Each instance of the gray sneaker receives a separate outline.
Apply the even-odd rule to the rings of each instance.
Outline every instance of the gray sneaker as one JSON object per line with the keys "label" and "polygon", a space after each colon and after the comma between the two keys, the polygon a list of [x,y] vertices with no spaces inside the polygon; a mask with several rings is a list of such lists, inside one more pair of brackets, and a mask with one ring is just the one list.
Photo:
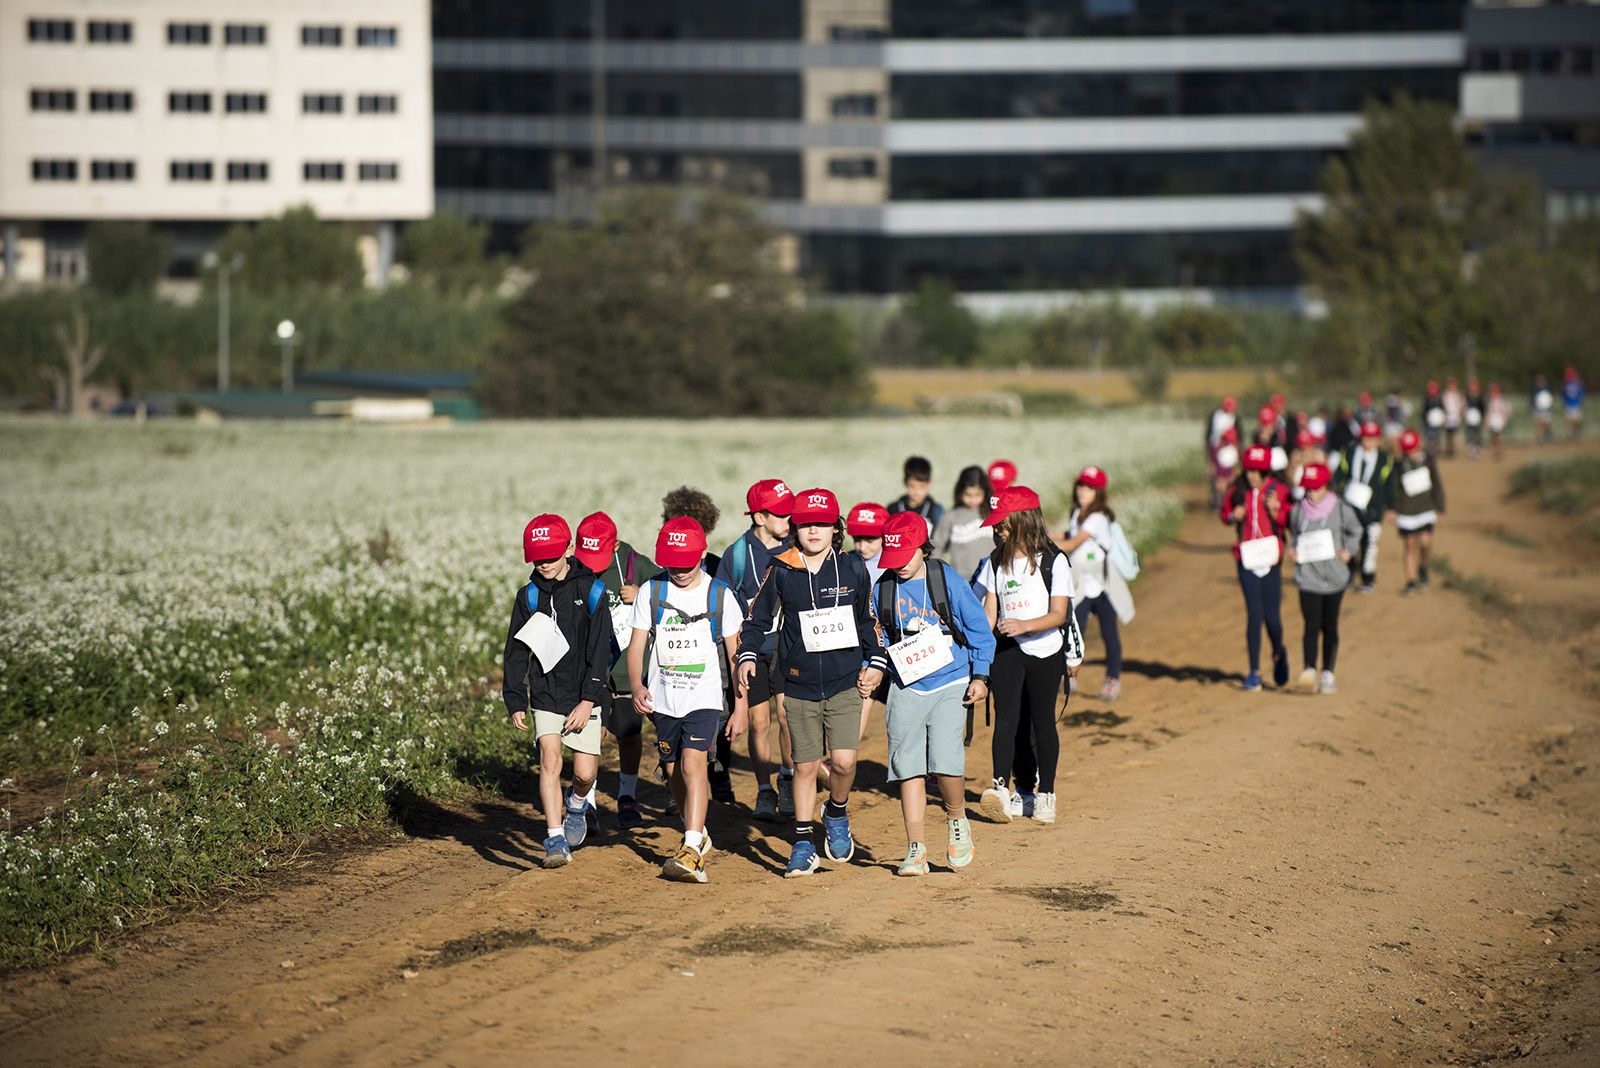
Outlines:
{"label": "gray sneaker", "polygon": [[753,818],[758,821],[765,822],[777,822],[779,818],[779,793],[770,786],[760,786],[753,812]]}

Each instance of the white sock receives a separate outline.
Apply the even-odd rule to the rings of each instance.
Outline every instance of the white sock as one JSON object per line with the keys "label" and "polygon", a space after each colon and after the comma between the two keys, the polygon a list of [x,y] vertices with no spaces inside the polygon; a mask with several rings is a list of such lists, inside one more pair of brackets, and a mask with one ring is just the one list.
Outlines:
{"label": "white sock", "polygon": [[619,775],[619,797],[636,797],[638,775],[623,773]]}
{"label": "white sock", "polygon": [[566,809],[573,812],[581,812],[585,808],[586,802],[586,798],[575,793],[569,793]]}
{"label": "white sock", "polygon": [[560,824],[554,825],[547,825],[547,837],[557,836],[564,837],[564,827]]}
{"label": "white sock", "polygon": [[686,830],[685,835],[685,844],[697,850],[701,849],[705,836],[703,832],[694,830]]}
{"label": "white sock", "polygon": [[584,799],[586,805],[594,807],[597,807],[596,793],[597,789],[597,779],[596,783],[591,785],[591,787]]}

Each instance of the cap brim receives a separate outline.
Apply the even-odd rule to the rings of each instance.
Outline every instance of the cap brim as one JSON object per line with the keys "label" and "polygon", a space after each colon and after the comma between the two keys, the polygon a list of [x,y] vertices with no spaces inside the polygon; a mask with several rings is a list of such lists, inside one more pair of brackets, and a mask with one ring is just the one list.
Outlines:
{"label": "cap brim", "polygon": [[565,554],[565,548],[540,547],[533,549],[525,549],[525,562],[532,564],[544,563],[561,559]]}
{"label": "cap brim", "polygon": [[840,517],[836,514],[797,511],[790,514],[791,523],[795,525],[830,525],[837,522]]}
{"label": "cap brim", "polygon": [[882,527],[866,528],[858,526],[852,527],[847,525],[847,533],[853,537],[880,538],[884,535],[884,531]]}
{"label": "cap brim", "polygon": [[879,556],[877,563],[881,570],[897,570],[905,566],[920,552],[921,544],[909,547],[895,550],[885,549]]}
{"label": "cap brim", "polygon": [[574,557],[586,567],[597,574],[602,574],[612,561],[612,551],[590,553],[580,550],[573,553]]}
{"label": "cap brim", "polygon": [[705,554],[705,550],[657,550],[655,563],[664,568],[677,570],[693,568],[699,565]]}
{"label": "cap brim", "polygon": [[980,525],[983,527],[992,527],[997,526],[1003,521],[1009,513],[997,510],[993,510],[988,516],[984,518]]}

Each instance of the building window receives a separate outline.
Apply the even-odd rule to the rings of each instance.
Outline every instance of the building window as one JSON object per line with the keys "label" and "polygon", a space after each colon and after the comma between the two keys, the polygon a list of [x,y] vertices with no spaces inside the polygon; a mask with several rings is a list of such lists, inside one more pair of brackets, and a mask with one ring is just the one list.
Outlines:
{"label": "building window", "polygon": [[365,114],[392,114],[397,112],[397,96],[393,94],[363,94],[359,96],[358,107],[359,112]]}
{"label": "building window", "polygon": [[169,163],[169,177],[172,182],[208,182],[213,180],[213,164],[209,161],[183,160],[174,160]]}
{"label": "building window", "polygon": [[267,161],[229,161],[227,165],[227,179],[231,182],[258,182],[267,180],[269,171]]}
{"label": "building window", "polygon": [[91,181],[133,181],[135,176],[135,162],[131,160],[93,160],[91,164]]}
{"label": "building window", "polygon": [[49,19],[28,19],[28,40],[34,42],[50,42],[61,43],[72,42],[75,37],[75,24],[72,20]]}
{"label": "building window", "polygon": [[209,23],[182,22],[168,22],[167,27],[167,40],[170,45],[209,45],[211,40],[211,27]]}
{"label": "building window", "polygon": [[92,20],[87,23],[89,43],[131,43],[133,34],[132,23],[128,21],[110,21]]}
{"label": "building window", "polygon": [[859,157],[831,157],[828,162],[828,173],[830,177],[848,179],[875,178],[878,173],[877,160],[869,155]]}
{"label": "building window", "polygon": [[339,47],[342,43],[342,27],[335,25],[304,25],[302,29],[302,46],[319,47]]}
{"label": "building window", "polygon": [[303,177],[305,181],[342,181],[344,177],[344,166],[342,162],[330,161],[308,161],[303,164]]}
{"label": "building window", "polygon": [[35,181],[75,181],[77,177],[78,161],[70,159],[33,159],[32,164],[32,176]]}
{"label": "building window", "polygon": [[308,94],[303,94],[302,105],[303,114],[337,114],[342,113],[343,97],[339,94]]}
{"label": "building window", "polygon": [[264,113],[267,109],[267,95],[263,93],[227,93],[226,98],[226,111],[230,113]]}
{"label": "building window", "polygon": [[76,91],[71,89],[31,89],[30,94],[30,105],[32,111],[76,111]]}
{"label": "building window", "polygon": [[886,32],[883,28],[874,26],[854,26],[833,24],[829,28],[830,40],[837,42],[873,42],[883,40]]}
{"label": "building window", "polygon": [[209,113],[212,108],[212,98],[210,92],[171,92],[169,96],[169,112],[176,113]]}
{"label": "building window", "polygon": [[397,28],[388,26],[362,26],[357,28],[357,47],[395,47],[397,43]]}
{"label": "building window", "polygon": [[878,98],[876,94],[863,93],[859,94],[846,94],[833,97],[830,104],[831,115],[835,118],[870,118],[878,115]]}
{"label": "building window", "polygon": [[91,112],[131,112],[134,108],[134,96],[131,91],[111,90],[91,90],[89,95]]}
{"label": "building window", "polygon": [[359,166],[359,180],[364,181],[394,181],[398,179],[398,164],[393,162],[362,162]]}
{"label": "building window", "polygon": [[267,29],[264,24],[225,24],[224,43],[230,46],[261,46],[266,44]]}
{"label": "building window", "polygon": [[1577,46],[1570,51],[1568,69],[1571,74],[1579,76],[1592,76],[1595,71],[1595,48],[1591,46]]}

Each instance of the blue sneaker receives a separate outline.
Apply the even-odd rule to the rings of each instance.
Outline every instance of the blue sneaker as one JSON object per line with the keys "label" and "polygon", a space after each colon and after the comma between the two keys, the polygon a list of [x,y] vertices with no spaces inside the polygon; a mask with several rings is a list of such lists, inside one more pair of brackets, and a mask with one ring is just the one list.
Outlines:
{"label": "blue sneaker", "polygon": [[587,838],[589,827],[587,814],[584,809],[574,810],[567,806],[564,816],[563,827],[566,842],[574,849],[580,847]]}
{"label": "blue sneaker", "polygon": [[545,868],[555,868],[567,865],[572,860],[572,853],[566,838],[560,834],[550,834],[544,842],[545,856],[541,866]]}
{"label": "blue sneaker", "polygon": [[1286,648],[1280,646],[1273,654],[1273,675],[1275,686],[1281,688],[1288,684],[1290,674],[1290,670]]}
{"label": "blue sneaker", "polygon": [[1245,679],[1243,687],[1246,692],[1256,692],[1262,690],[1262,681],[1259,671],[1251,671]]}
{"label": "blue sneaker", "polygon": [[784,878],[795,878],[807,876],[815,872],[819,866],[819,860],[815,847],[811,841],[802,841],[796,843],[784,873]]}
{"label": "blue sneaker", "polygon": [[847,862],[852,858],[855,851],[855,844],[851,835],[849,819],[847,815],[842,817],[824,817],[823,821],[825,837],[824,850],[829,859],[841,863]]}

